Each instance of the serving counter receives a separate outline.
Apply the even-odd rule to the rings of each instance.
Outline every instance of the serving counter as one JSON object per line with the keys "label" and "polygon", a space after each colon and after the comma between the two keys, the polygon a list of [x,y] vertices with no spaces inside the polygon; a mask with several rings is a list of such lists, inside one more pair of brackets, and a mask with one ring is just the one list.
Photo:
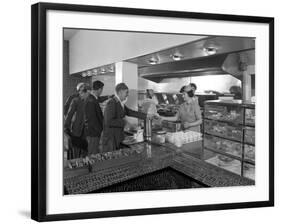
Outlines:
{"label": "serving counter", "polygon": [[80,194],[92,192],[102,189],[109,186],[149,174],[169,167],[199,182],[204,186],[214,187],[227,186],[254,185],[254,181],[222,169],[207,163],[200,159],[193,156],[188,149],[195,151],[200,150],[202,142],[198,140],[198,142],[187,143],[184,147],[177,147],[169,143],[159,144],[151,142],[144,142],[135,144],[130,146],[131,150],[137,152],[134,154],[112,158],[108,160],[100,161],[100,164],[96,163],[89,168],[89,166],[85,166],[73,168],[65,167],[64,172],[64,188],[66,194]]}

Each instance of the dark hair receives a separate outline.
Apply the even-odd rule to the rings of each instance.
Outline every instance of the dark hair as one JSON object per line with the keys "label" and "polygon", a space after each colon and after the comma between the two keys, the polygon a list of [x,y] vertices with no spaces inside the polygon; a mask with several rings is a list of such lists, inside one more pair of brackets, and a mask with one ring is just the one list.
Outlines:
{"label": "dark hair", "polygon": [[129,89],[127,85],[124,83],[120,83],[116,85],[115,90],[117,94],[120,90],[128,90]]}
{"label": "dark hair", "polygon": [[229,90],[230,93],[233,94],[234,94],[234,99],[242,99],[242,91],[240,86],[231,86]]}
{"label": "dark hair", "polygon": [[153,97],[151,96],[149,91],[151,90],[154,91],[151,89],[146,89],[146,96],[151,99]]}
{"label": "dark hair", "polygon": [[197,89],[197,85],[194,83],[190,83],[190,86],[194,88],[196,91]]}
{"label": "dark hair", "polygon": [[96,81],[94,81],[93,84],[93,90],[98,90],[104,87],[104,83],[98,80]]}
{"label": "dark hair", "polygon": [[187,86],[182,86],[180,90],[180,93],[183,93],[185,91],[185,87]]}

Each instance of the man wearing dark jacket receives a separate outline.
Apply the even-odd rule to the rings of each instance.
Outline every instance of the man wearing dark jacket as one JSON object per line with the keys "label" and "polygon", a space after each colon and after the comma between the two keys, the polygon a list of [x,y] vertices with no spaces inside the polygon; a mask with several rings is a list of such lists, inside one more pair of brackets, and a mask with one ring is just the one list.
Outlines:
{"label": "man wearing dark jacket", "polygon": [[120,144],[124,139],[125,115],[135,117],[141,119],[151,118],[154,117],[150,114],[146,114],[131,110],[125,105],[128,95],[128,86],[124,83],[119,83],[115,88],[116,95],[109,100],[105,108],[104,114],[104,118],[102,142],[103,152],[118,150],[120,148]]}
{"label": "man wearing dark jacket", "polygon": [[93,87],[92,94],[90,94],[86,101],[85,110],[85,134],[88,144],[88,155],[100,153],[99,146],[100,138],[103,128],[103,116],[102,111],[100,107],[99,102],[101,102],[108,98],[109,97],[104,98],[100,97],[102,93],[104,85],[105,84],[100,81],[97,81],[93,82]]}
{"label": "man wearing dark jacket", "polygon": [[69,135],[71,138],[73,148],[74,158],[79,157],[82,152],[87,150],[87,142],[85,142],[84,135],[84,115],[85,103],[87,98],[89,94],[89,89],[86,83],[81,83],[77,85],[77,88],[79,96],[75,98],[73,98],[70,105],[67,113],[65,119],[64,130],[65,128],[65,133]]}
{"label": "man wearing dark jacket", "polygon": [[64,116],[66,117],[67,114],[69,110],[71,103],[73,99],[79,97],[79,91],[82,86],[85,86],[86,88],[86,89],[90,90],[90,86],[86,83],[78,83],[76,87],[76,92],[68,97],[64,105]]}

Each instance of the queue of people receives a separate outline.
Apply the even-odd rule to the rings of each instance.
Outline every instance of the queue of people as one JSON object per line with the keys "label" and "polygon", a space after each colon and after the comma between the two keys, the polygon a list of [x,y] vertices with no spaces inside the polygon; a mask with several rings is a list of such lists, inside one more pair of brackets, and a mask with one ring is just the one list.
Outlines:
{"label": "queue of people", "polygon": [[[115,94],[111,96],[101,96],[104,88],[104,83],[100,81],[94,81],[91,88],[87,83],[80,83],[77,85],[76,92],[68,98],[64,106],[64,132],[69,138],[72,153],[69,157],[73,158],[84,157],[102,152],[114,151],[119,149],[124,138],[125,116],[135,117],[141,119],[152,119],[156,122],[161,122],[156,107],[158,103],[157,99],[152,89],[147,90],[147,99],[143,104],[141,112],[132,110],[125,105],[129,94],[129,87],[124,83],[120,83],[115,86]],[[198,87],[192,83],[182,87],[180,91],[182,94],[184,101],[179,107],[175,120],[181,122],[183,130],[190,130],[200,132],[200,126],[202,122],[201,112],[195,92]],[[103,113],[99,104],[107,100]]]}
{"label": "queue of people", "polygon": [[[66,135],[68,136],[71,143],[72,158],[83,157],[102,152],[114,151],[119,149],[124,138],[125,115],[126,116],[136,117],[142,119],[152,119],[157,118],[156,114],[134,111],[128,108],[125,104],[129,94],[129,87],[124,83],[119,83],[115,88],[115,95],[108,97],[102,97],[101,95],[103,91],[104,84],[100,81],[94,81],[92,87],[92,91],[86,83],[79,83],[77,86],[77,91],[74,95],[70,96],[65,105],[64,108],[68,112],[64,111],[65,118],[64,129]],[[108,100],[103,114],[99,104],[106,100]]]}

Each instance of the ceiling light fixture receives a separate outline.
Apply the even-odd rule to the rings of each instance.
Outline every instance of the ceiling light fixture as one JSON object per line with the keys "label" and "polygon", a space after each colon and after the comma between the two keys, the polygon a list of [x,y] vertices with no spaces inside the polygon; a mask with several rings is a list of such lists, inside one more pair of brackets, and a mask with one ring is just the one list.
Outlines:
{"label": "ceiling light fixture", "polygon": [[149,64],[153,65],[158,64],[159,60],[155,57],[151,57],[148,62],[149,62]]}
{"label": "ceiling light fixture", "polygon": [[208,55],[213,55],[217,53],[217,48],[213,47],[206,47],[208,48],[204,48],[204,50],[207,54]]}
{"label": "ceiling light fixture", "polygon": [[208,40],[204,43],[203,48],[204,52],[208,55],[213,55],[217,53],[218,48],[218,44],[213,40]]}
{"label": "ceiling light fixture", "polygon": [[81,75],[83,76],[81,77],[86,77],[87,75],[86,71],[85,73],[84,71]]}
{"label": "ceiling light fixture", "polygon": [[98,72],[97,69],[93,69],[92,72],[93,75],[97,75]]}
{"label": "ceiling light fixture", "polygon": [[101,72],[103,75],[106,71],[104,68],[101,68]]}
{"label": "ceiling light fixture", "polygon": [[170,56],[172,57],[174,61],[177,61],[182,60],[183,56],[183,55],[179,53],[176,53]]}

